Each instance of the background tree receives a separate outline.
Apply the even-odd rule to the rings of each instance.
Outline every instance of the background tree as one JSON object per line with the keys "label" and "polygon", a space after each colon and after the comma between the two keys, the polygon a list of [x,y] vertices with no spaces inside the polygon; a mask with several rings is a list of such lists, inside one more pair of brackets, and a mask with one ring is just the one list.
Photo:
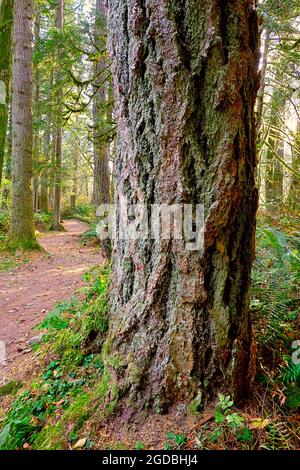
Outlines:
{"label": "background tree", "polygon": [[106,11],[103,0],[96,0],[95,21],[95,36],[94,43],[96,48],[96,52],[94,72],[95,79],[93,86],[97,89],[93,101],[93,133],[94,155],[94,202],[96,206],[102,204],[109,203],[110,199],[109,149],[109,132],[107,128],[107,119],[108,83],[106,78],[107,74],[107,61],[105,61],[106,47]]}
{"label": "background tree", "polygon": [[259,11],[262,16],[262,26],[263,52],[261,64],[261,85],[258,96],[257,109],[257,125],[259,132],[259,170],[260,194],[262,206],[266,207],[268,211],[275,212],[282,209],[283,205],[288,205],[290,200],[289,193],[295,179],[299,179],[299,169],[292,163],[293,155],[297,154],[296,124],[299,112],[299,70],[298,66],[300,59],[299,24],[299,2],[293,1],[263,0],[259,6]]}
{"label": "background tree", "polygon": [[[62,105],[62,98],[63,94],[62,83],[62,76],[60,68],[59,68],[56,75],[57,105],[56,126],[55,159],[55,177],[54,196],[53,217],[52,228],[55,230],[61,230],[62,226],[61,225],[61,186],[62,154]],[[63,27],[64,9],[64,0],[58,0],[57,7],[56,27],[59,32],[61,32]],[[58,52],[58,58],[61,59],[62,55],[62,48],[60,42]]]}
{"label": "background tree", "polygon": [[31,185],[32,175],[32,58],[32,33],[34,9],[33,0],[27,0],[26,2],[16,1],[14,5],[13,48],[13,74],[12,97],[12,125],[13,129],[12,140],[12,160],[13,196],[10,225],[8,237],[8,246],[13,247],[34,248],[38,246],[35,238],[33,222],[32,191]]}
{"label": "background tree", "polygon": [[0,4],[0,42],[1,46],[0,63],[0,186],[1,188],[2,173],[3,169],[4,151],[6,136],[8,116],[8,109],[10,90],[11,68],[11,37],[13,13],[13,0],[2,0]]}

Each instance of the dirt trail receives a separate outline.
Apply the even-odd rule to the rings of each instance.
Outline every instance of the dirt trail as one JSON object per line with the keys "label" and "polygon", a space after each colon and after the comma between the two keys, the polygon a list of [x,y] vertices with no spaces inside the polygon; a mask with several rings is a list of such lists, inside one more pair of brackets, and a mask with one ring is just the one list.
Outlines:
{"label": "dirt trail", "polygon": [[0,273],[0,341],[5,343],[7,363],[0,365],[0,385],[10,376],[16,362],[20,362],[21,357],[30,353],[30,339],[39,334],[31,329],[42,321],[42,320],[58,301],[70,299],[77,288],[84,284],[83,275],[90,267],[101,262],[101,256],[98,249],[80,246],[79,235],[88,229],[87,224],[74,219],[64,221],[65,232],[55,233],[49,233],[40,237],[39,242],[47,252],[35,254],[27,264],[21,265],[12,271]]}

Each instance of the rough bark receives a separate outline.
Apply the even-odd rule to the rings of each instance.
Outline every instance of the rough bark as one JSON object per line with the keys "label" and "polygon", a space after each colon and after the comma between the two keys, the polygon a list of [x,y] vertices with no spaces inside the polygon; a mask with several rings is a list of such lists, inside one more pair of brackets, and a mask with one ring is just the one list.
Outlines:
{"label": "rough bark", "polygon": [[8,115],[9,94],[11,77],[11,38],[13,14],[13,4],[12,0],[2,0],[0,7],[0,43],[1,47],[0,62],[0,188],[1,186],[4,156],[4,151],[6,138]]}
{"label": "rough bark", "polygon": [[[236,399],[248,393],[254,370],[255,352],[249,315],[249,289],[251,268],[254,255],[255,225],[258,196],[255,184],[256,146],[254,105],[259,84],[258,73],[259,47],[258,22],[254,2],[247,0],[109,0],[109,18],[110,48],[113,59],[113,73],[119,134],[116,152],[115,195],[117,206],[117,237],[114,244],[114,267],[111,298],[111,324],[106,345],[106,352],[119,355],[121,365],[115,373],[120,393],[133,408],[146,407],[164,411],[171,403],[195,398],[203,404],[223,388]],[[120,198],[144,204],[203,203],[205,207],[205,235],[204,252],[186,251],[183,241],[173,239],[159,244],[151,240],[123,241],[119,239]]]}
{"label": "rough bark", "polygon": [[13,73],[12,96],[12,125],[13,129],[12,140],[12,181],[13,195],[10,226],[8,237],[8,246],[15,247],[21,246],[25,248],[33,248],[37,246],[34,230],[32,202],[32,190],[31,186],[32,174],[32,156],[33,148],[32,117],[32,46],[33,16],[34,12],[33,5],[33,0],[27,0],[23,2],[19,1],[14,2],[13,52]]}
{"label": "rough bark", "polygon": [[[110,199],[110,185],[109,162],[109,140],[104,126],[105,122],[105,115],[107,112],[107,103],[108,89],[107,82],[104,82],[105,78],[106,63],[102,52],[100,60],[96,61],[94,69],[95,80],[94,85],[99,87],[97,92],[94,97],[93,104],[93,119],[94,123],[93,128],[94,160],[94,180],[93,197],[96,207],[102,204],[109,203]],[[95,37],[94,41],[97,48],[98,53],[104,50],[106,46],[105,38],[106,32],[106,10],[104,0],[96,0],[95,31]]]}
{"label": "rough bark", "polygon": [[[56,119],[57,119],[55,151],[55,175],[54,198],[53,214],[52,227],[53,230],[62,230],[61,219],[61,181],[62,159],[62,124],[61,120],[62,110],[62,96],[63,92],[60,87],[57,92],[57,99],[58,109]],[[61,31],[63,27],[64,9],[64,0],[58,0],[57,7],[56,28]],[[61,74],[59,70],[56,81],[59,84],[61,81]],[[61,56],[60,51],[58,51],[59,59]]]}

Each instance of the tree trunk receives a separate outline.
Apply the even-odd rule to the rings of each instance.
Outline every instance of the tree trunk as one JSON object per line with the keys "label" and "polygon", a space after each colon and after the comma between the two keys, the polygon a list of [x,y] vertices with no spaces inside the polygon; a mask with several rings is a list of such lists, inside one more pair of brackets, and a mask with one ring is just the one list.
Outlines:
{"label": "tree trunk", "polygon": [[[265,183],[266,206],[269,211],[273,212],[279,209],[283,202],[283,171],[282,164],[276,157],[277,154],[282,160],[284,156],[284,148],[282,140],[278,138],[279,128],[282,127],[281,115],[284,115],[286,100],[279,90],[274,89],[272,99],[270,105],[270,113],[269,122],[270,128],[267,142],[266,159]],[[282,77],[278,77],[279,80]]]}
{"label": "tree trunk", "polygon": [[[8,114],[8,118],[6,144],[5,143],[6,149],[5,155],[4,176],[6,180],[11,180],[12,174],[12,117],[11,96],[10,92],[10,100]],[[2,207],[6,208],[9,206],[9,202],[11,195],[11,187],[7,185],[3,188],[2,203]]]}
{"label": "tree trunk", "polygon": [[46,128],[44,132],[43,139],[43,158],[44,168],[42,169],[41,182],[41,193],[40,204],[42,212],[48,212],[49,207],[48,206],[48,170],[47,166],[49,162],[50,158],[50,123],[48,118],[46,125]]}
{"label": "tree trunk", "polygon": [[[116,373],[120,392],[135,409],[144,407],[165,410],[173,403],[194,398],[202,404],[216,395],[217,391],[224,390],[237,399],[248,393],[255,366],[255,348],[252,338],[249,314],[249,291],[251,268],[254,256],[255,228],[258,194],[255,184],[256,148],[254,107],[258,85],[259,40],[257,14],[251,1],[245,0],[224,1],[198,0],[173,1],[167,0],[109,0],[109,17],[110,47],[113,57],[113,74],[119,132],[116,153],[116,175],[117,227],[114,248],[114,267],[111,298],[111,323],[106,346],[108,353],[119,355],[121,366]],[[138,202],[149,208],[153,204],[205,204],[204,252],[186,250],[184,241],[172,239],[157,243],[152,240],[121,240],[119,222],[122,215],[120,200],[125,199],[130,204]]]}
{"label": "tree trunk", "polygon": [[35,238],[33,218],[31,181],[32,177],[32,152],[33,152],[32,113],[32,34],[34,7],[33,6],[33,0],[26,0],[26,2],[14,1],[14,16],[13,39],[14,46],[13,57],[13,76],[12,99],[12,124],[13,128],[12,145],[12,155],[13,169],[12,173],[13,195],[10,226],[8,237],[8,245],[12,248],[18,247],[29,248],[37,248],[37,243]]}
{"label": "tree trunk", "polygon": [[1,186],[4,156],[4,150],[6,137],[8,114],[9,93],[10,89],[11,69],[11,37],[13,14],[13,4],[12,0],[2,0],[0,8],[0,43],[1,47],[0,62],[0,188]]}
{"label": "tree trunk", "polygon": [[[39,182],[40,146],[40,129],[39,129],[41,117],[40,108],[40,74],[38,66],[34,72],[34,115],[33,132],[34,130],[33,139],[33,167],[34,171],[33,180],[33,210],[38,211],[40,207]],[[40,15],[39,8],[36,4],[36,14],[35,21],[34,34],[35,50],[39,50],[40,32]]]}
{"label": "tree trunk", "polygon": [[[56,116],[57,120],[56,138],[55,171],[54,201],[53,213],[52,230],[62,230],[61,219],[60,212],[61,214],[61,181],[62,159],[62,123],[61,119],[62,111],[62,90],[60,87],[57,93],[58,115]],[[58,0],[57,11],[56,26],[58,30],[62,31],[63,26],[64,8],[64,0]],[[57,75],[57,84],[61,83],[61,75],[60,70]],[[58,51],[59,59],[61,56],[60,50]]]}
{"label": "tree trunk", "polygon": [[[93,101],[93,122],[94,164],[94,182],[93,197],[96,207],[102,204],[109,203],[110,199],[110,193],[109,156],[109,145],[108,138],[105,127],[105,115],[107,111],[107,83],[103,83],[105,76],[105,68],[106,66],[102,52],[100,60],[96,61],[94,70],[95,78],[94,86],[99,87]],[[96,0],[95,31],[95,44],[97,48],[97,52],[105,50],[106,45],[105,38],[106,30],[106,10],[104,4],[104,0]]]}
{"label": "tree trunk", "polygon": [[300,180],[299,176],[300,170],[300,119],[297,122],[297,133],[295,141],[295,146],[297,147],[293,150],[292,159],[292,167],[298,174],[298,175],[294,173],[292,174],[290,190],[289,189],[288,203],[289,207],[294,211],[299,210],[300,206]]}
{"label": "tree trunk", "polygon": [[260,86],[257,97],[257,111],[256,115],[258,135],[260,139],[260,131],[262,123],[263,112],[264,108],[264,103],[266,83],[266,74],[268,62],[268,57],[270,46],[270,31],[267,29],[265,32],[265,37],[263,53],[262,58],[262,63],[260,73]]}
{"label": "tree trunk", "polygon": [[[78,165],[79,157],[77,152],[75,151],[74,150],[73,161],[74,164],[73,169],[73,182],[72,193],[70,196],[70,207],[73,211],[76,207],[76,202],[78,190],[77,185],[78,187]],[[79,142],[78,145],[79,147]]]}

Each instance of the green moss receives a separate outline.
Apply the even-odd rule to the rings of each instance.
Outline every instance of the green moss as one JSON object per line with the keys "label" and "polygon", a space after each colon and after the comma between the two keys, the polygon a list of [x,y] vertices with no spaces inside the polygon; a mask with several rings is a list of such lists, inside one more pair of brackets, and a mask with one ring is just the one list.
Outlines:
{"label": "green moss", "polygon": [[189,409],[190,409],[191,414],[194,415],[195,413],[200,411],[203,405],[202,394],[201,390],[196,397],[190,405]]}
{"label": "green moss", "polygon": [[0,387],[0,396],[12,395],[16,394],[18,390],[22,387],[22,383],[20,381],[16,381],[12,380],[6,384]]}
{"label": "green moss", "polygon": [[82,427],[84,423],[92,413],[91,402],[91,395],[84,391],[75,398],[75,400],[68,410],[62,415],[57,423],[47,425],[38,435],[34,443],[34,448],[41,450],[57,450],[66,448],[68,429],[70,434],[73,431],[78,430]]}
{"label": "green moss", "polygon": [[16,240],[8,238],[5,244],[6,249],[14,253],[18,250],[31,251],[43,251],[41,247],[37,241],[33,238],[28,238],[20,239]]}
{"label": "green moss", "polygon": [[122,366],[122,364],[121,357],[117,354],[114,355],[109,357],[107,361],[107,364],[112,367],[112,368],[116,370],[120,370]]}

